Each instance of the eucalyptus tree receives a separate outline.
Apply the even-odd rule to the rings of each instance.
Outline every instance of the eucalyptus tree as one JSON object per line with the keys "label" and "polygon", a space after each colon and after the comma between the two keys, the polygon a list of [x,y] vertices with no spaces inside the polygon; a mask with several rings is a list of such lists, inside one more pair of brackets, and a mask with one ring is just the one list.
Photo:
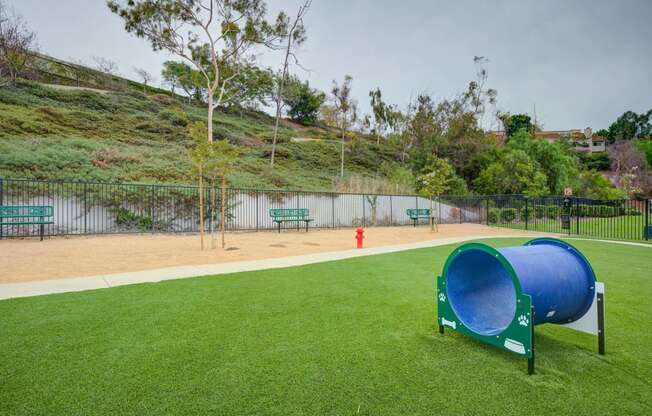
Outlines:
{"label": "eucalyptus tree", "polygon": [[341,169],[340,176],[344,177],[344,149],[346,134],[349,127],[357,121],[357,103],[351,96],[352,82],[353,78],[349,75],[345,75],[344,81],[340,84],[333,80],[333,86],[331,92],[333,100],[333,105],[335,112],[335,117],[338,127],[341,132]]}
{"label": "eucalyptus tree", "polygon": [[273,132],[272,148],[270,160],[270,164],[273,169],[279,126],[282,110],[284,88],[288,77],[289,60],[291,56],[296,61],[298,61],[294,52],[294,48],[301,45],[307,40],[306,31],[303,20],[311,5],[312,0],[306,0],[299,9],[292,23],[287,16],[283,15],[282,27],[283,31],[279,33],[284,49],[284,60],[281,75],[277,81],[277,87],[275,99],[276,108],[275,119],[275,124]]}
{"label": "eucalyptus tree", "polygon": [[231,85],[240,73],[246,53],[256,45],[272,47],[284,31],[287,19],[284,13],[280,13],[274,22],[269,22],[266,17],[268,9],[264,0],[108,0],[107,4],[110,10],[122,18],[127,32],[148,40],[155,51],[165,50],[184,60],[201,74],[207,93],[208,118],[207,123],[207,140],[213,142],[213,118],[214,110],[227,100]]}
{"label": "eucalyptus tree", "polygon": [[376,136],[377,144],[380,144],[380,137],[385,130],[389,122],[391,110],[382,99],[382,94],[380,88],[377,88],[369,92],[370,102],[374,118],[374,123],[373,132]]}

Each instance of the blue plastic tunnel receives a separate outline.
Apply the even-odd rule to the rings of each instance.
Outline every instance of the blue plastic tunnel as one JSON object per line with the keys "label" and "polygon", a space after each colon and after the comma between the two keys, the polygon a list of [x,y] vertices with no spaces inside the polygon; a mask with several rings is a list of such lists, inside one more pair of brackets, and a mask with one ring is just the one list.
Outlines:
{"label": "blue plastic tunnel", "polygon": [[492,335],[499,334],[508,327],[514,318],[519,293],[525,293],[531,296],[535,314],[534,324],[553,323],[567,323],[580,319],[589,309],[593,300],[595,288],[595,275],[587,259],[575,248],[560,240],[543,238],[533,240],[522,246],[495,249],[484,244],[472,243],[461,246],[448,258],[444,270],[449,301],[458,318],[471,330],[481,335]]}

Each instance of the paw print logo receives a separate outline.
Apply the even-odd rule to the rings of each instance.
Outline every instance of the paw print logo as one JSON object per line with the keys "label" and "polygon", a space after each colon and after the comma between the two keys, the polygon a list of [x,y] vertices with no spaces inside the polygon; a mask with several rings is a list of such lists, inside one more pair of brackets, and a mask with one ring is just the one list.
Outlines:
{"label": "paw print logo", "polygon": [[524,315],[520,315],[518,318],[518,321],[519,325],[523,326],[527,326],[529,323],[528,317]]}
{"label": "paw print logo", "polygon": [[440,293],[438,297],[439,297],[439,301],[444,302],[445,302],[446,298],[447,297],[443,294],[445,293]]}

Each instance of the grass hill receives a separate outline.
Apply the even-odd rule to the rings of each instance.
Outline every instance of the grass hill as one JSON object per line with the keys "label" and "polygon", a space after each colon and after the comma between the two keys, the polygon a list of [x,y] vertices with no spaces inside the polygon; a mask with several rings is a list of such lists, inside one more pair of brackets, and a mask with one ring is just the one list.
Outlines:
{"label": "grass hill", "polygon": [[[192,183],[190,160],[188,156],[189,141],[186,127],[190,122],[206,119],[206,109],[198,104],[190,104],[182,98],[163,90],[151,89],[144,93],[142,84],[124,80],[119,91],[105,90],[92,78],[103,79],[96,71],[87,68],[83,82],[66,75],[54,74],[57,66],[83,67],[41,57],[42,63],[28,72],[31,80],[23,79],[14,87],[0,89],[0,177],[22,177],[58,180],[120,181],[154,183]],[[334,130],[323,127],[306,127],[284,120],[279,135],[280,144],[277,148],[277,164],[273,170],[268,166],[274,119],[265,113],[241,110],[236,112],[217,111],[214,126],[217,135],[242,148],[243,153],[230,180],[232,186],[241,187],[333,190],[335,179],[339,177],[340,150]],[[345,158],[345,170],[351,175],[362,177],[377,177],[379,165],[393,165],[390,149],[383,145],[377,146],[372,140],[360,139],[354,149],[349,149]],[[45,85],[44,81],[69,85]],[[316,139],[292,141],[293,138]],[[46,71],[43,62],[49,64]]]}

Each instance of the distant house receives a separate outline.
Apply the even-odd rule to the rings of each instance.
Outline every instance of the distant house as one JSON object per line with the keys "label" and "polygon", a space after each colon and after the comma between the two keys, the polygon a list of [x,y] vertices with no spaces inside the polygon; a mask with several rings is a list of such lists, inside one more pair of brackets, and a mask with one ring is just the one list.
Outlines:
{"label": "distant house", "polygon": [[[566,130],[546,131],[541,131],[535,132],[535,137],[552,143],[564,139],[566,139],[573,143],[576,151],[591,153],[602,152],[606,151],[606,138],[594,134],[590,128],[583,129],[585,130],[577,129]],[[491,131],[490,133],[494,135],[499,144],[503,144],[506,140],[506,131]]]}

